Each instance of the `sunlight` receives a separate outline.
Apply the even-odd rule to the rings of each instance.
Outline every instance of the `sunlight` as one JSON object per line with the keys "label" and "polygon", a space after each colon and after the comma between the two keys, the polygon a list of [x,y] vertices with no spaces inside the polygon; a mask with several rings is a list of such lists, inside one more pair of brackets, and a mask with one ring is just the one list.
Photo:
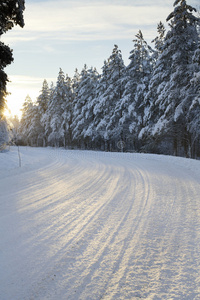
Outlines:
{"label": "sunlight", "polygon": [[20,119],[22,114],[21,110],[23,102],[24,102],[24,95],[19,92],[21,91],[16,91],[18,90],[14,91],[13,90],[12,94],[9,94],[6,99],[7,99],[7,107],[4,113],[5,116],[8,117],[14,116],[16,115]]}
{"label": "sunlight", "polygon": [[10,109],[6,108],[8,109],[5,109],[3,115],[4,113],[4,116],[9,118],[12,114],[11,113]]}

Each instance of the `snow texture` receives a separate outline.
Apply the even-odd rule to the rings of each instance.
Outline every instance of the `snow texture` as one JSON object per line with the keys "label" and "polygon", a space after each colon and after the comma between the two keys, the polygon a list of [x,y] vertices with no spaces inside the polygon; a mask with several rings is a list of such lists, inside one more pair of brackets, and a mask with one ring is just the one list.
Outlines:
{"label": "snow texture", "polygon": [[159,299],[196,300],[200,298],[200,161],[150,154],[111,153],[88,151],[72,151],[60,149],[20,147],[22,168],[19,167],[18,148],[14,147],[0,155],[0,300],[52,299],[85,300],[108,299]]}

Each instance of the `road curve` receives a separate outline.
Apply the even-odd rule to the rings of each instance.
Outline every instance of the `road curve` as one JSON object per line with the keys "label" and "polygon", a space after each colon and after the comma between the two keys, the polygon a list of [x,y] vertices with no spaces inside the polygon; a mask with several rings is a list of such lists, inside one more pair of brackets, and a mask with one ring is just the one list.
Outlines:
{"label": "road curve", "polygon": [[41,149],[21,148],[22,155],[30,156],[30,164],[23,165],[20,170],[16,169],[0,181],[0,300],[63,299],[63,300],[136,299],[182,299],[195,300],[200,299],[200,179],[191,169],[184,166],[186,159],[176,164],[176,159],[151,155],[95,152],[91,151],[71,151],[55,149]]}

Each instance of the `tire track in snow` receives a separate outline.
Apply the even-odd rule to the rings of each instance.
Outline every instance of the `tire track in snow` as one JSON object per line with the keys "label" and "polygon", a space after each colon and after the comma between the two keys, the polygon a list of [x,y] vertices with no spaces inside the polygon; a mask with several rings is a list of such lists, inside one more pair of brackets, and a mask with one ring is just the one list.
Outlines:
{"label": "tire track in snow", "polygon": [[[92,263],[88,266],[83,266],[83,273],[81,273],[81,269],[76,266],[75,268],[79,270],[78,274],[82,274],[80,277],[84,278],[84,281],[91,281],[93,272],[92,270],[92,266],[96,265],[100,266],[100,264],[104,259],[107,249],[112,245],[115,239],[115,236],[119,235],[120,227],[121,229],[123,222],[125,225],[127,218],[131,219],[130,215],[134,212],[137,218],[139,224],[139,215],[141,219],[142,213],[140,205],[137,212],[132,206],[132,202],[130,207],[122,213],[125,213],[122,217],[115,215],[110,217],[109,223],[106,223],[103,228],[100,232],[101,232],[100,238],[96,240],[92,240],[89,246],[84,248],[84,257],[89,257],[93,255],[88,250],[92,249],[97,252],[94,257]],[[118,197],[123,194],[123,198],[127,197],[127,193],[123,193],[125,189],[128,193],[127,187],[130,188],[132,181],[126,182],[126,186],[123,191],[122,185],[115,184],[119,187],[117,191]],[[122,252],[124,252],[124,244],[119,253],[116,254],[116,258],[113,260],[115,265],[120,264],[119,259],[122,260]],[[111,265],[109,277],[113,275],[114,271],[112,269],[116,269],[116,266],[112,267]],[[143,201],[144,195],[140,191],[140,198],[143,205]],[[98,214],[94,211],[95,218],[95,222],[99,218]],[[91,227],[91,221],[87,222],[87,226]],[[129,226],[133,234],[136,229],[136,225],[134,230]],[[111,193],[111,199],[115,199],[113,193]],[[124,198],[122,202],[121,200],[121,205],[124,206]],[[127,240],[130,232],[125,235]],[[117,227],[115,223],[116,221],[120,223]],[[99,249],[94,249],[94,243]],[[76,287],[76,297],[78,297],[78,292]],[[106,221],[104,216],[102,224]],[[141,179],[141,175],[139,172],[139,180]],[[121,176],[123,179],[124,175],[122,172]],[[135,191],[135,186],[133,190],[130,194]],[[109,199],[106,194],[106,201]],[[110,209],[106,208],[110,214]],[[84,283],[80,283],[80,286],[84,285]],[[131,198],[128,198],[127,204]],[[125,238],[123,235],[122,242]],[[118,215],[120,209],[118,207]],[[87,235],[87,243],[89,239]],[[99,245],[103,245],[103,247],[99,247]],[[85,259],[89,262],[89,258]],[[66,296],[70,299],[70,295]],[[143,185],[142,190],[144,189],[145,185],[144,187]],[[92,230],[92,236],[94,233]],[[105,272],[104,268],[102,272]],[[69,286],[71,285],[69,282]],[[94,284],[94,278],[93,281]]]}
{"label": "tire track in snow", "polygon": [[[2,256],[10,262],[2,282],[2,290],[0,287],[0,298],[4,300],[11,299],[77,299],[160,299],[193,299],[197,300],[200,293],[198,289],[199,277],[198,273],[199,259],[199,234],[197,230],[199,223],[199,200],[200,187],[194,179],[182,174],[180,168],[169,165],[167,171],[165,162],[157,162],[142,156],[105,153],[55,150],[46,149],[45,153],[50,158],[46,162],[19,176],[18,180],[21,184],[11,190],[11,194],[6,192],[8,206],[3,206],[5,213],[5,226],[11,223],[12,229],[8,228],[7,237],[1,247],[7,250]],[[33,155],[37,153],[36,149],[29,152]]]}

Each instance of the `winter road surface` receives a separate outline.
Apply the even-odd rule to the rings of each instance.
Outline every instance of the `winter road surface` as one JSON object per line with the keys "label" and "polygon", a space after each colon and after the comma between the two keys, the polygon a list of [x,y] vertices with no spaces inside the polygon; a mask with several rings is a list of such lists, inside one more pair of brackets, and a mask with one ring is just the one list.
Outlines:
{"label": "winter road surface", "polygon": [[17,148],[13,147],[10,152],[0,153],[0,300],[22,300],[49,299],[53,300],[148,299],[162,299],[195,300],[200,299],[200,161],[156,155],[140,154],[107,153],[87,151],[72,151],[47,148],[48,149],[20,147],[22,167],[18,168],[18,157]]}

